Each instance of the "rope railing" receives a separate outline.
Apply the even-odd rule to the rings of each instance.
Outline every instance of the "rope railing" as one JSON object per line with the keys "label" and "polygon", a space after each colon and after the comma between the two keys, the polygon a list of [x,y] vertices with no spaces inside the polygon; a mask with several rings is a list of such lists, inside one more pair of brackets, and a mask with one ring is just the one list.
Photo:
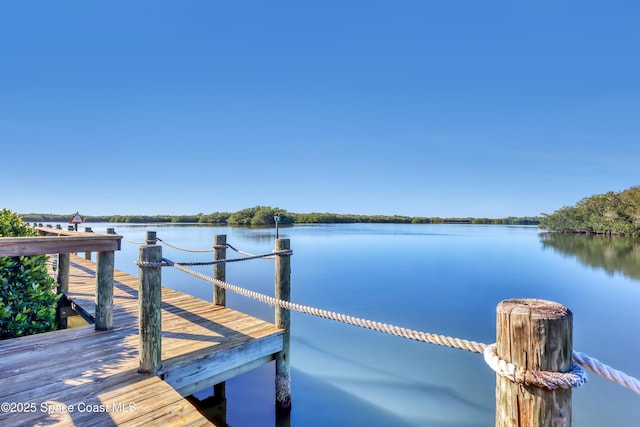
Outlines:
{"label": "rope railing", "polygon": [[278,255],[291,255],[293,251],[289,250],[283,251],[275,251],[270,253],[248,256],[241,258],[223,259],[219,260],[196,262],[175,262],[163,257],[161,262],[144,262],[136,261],[135,264],[140,267],[162,267],[193,266],[205,266],[246,261],[255,259],[268,258]]}
{"label": "rope railing", "polygon": [[[173,267],[185,273],[237,294],[277,307],[298,312],[417,341],[483,354],[485,362],[498,374],[520,384],[533,385],[550,390],[582,386],[588,379],[585,368],[640,395],[640,380],[613,368],[583,353],[573,351],[572,356],[573,364],[570,372],[531,371],[505,361],[498,356],[495,344],[488,344],[410,329],[394,325],[348,315],[279,299],[240,287],[187,268],[189,266],[203,266],[246,261],[263,258],[273,258],[277,255],[288,256],[292,254],[292,250],[278,251],[256,255],[242,251],[227,243],[219,246],[230,249],[244,256],[242,258],[226,259],[202,262],[175,262],[163,257],[161,262],[144,262],[136,261],[136,265],[143,267]],[[174,249],[189,252],[212,252],[219,247],[215,244],[212,249],[198,250],[182,248],[157,238],[157,240]],[[145,244],[145,242],[131,242],[138,244]]]}
{"label": "rope railing", "polygon": [[640,380],[614,368],[603,363],[598,360],[583,353],[574,351],[572,355],[574,362],[604,378],[631,390],[640,395]]}
{"label": "rope railing", "polygon": [[485,345],[470,341],[439,335],[426,333],[383,323],[355,317],[335,312],[303,305],[279,299],[234,285],[227,282],[221,281],[199,272],[185,268],[184,264],[180,263],[174,263],[173,266],[177,269],[200,279],[234,292],[240,295],[260,301],[271,306],[275,306],[340,322],[403,337],[409,339],[437,344],[479,353],[482,353]]}
{"label": "rope railing", "polygon": [[[240,250],[227,243],[225,246],[242,255],[250,257],[250,256],[254,256],[254,255]],[[269,258],[269,259],[273,258],[273,254],[272,256],[263,257],[265,258]]]}
{"label": "rope railing", "polygon": [[213,252],[214,248],[208,249],[188,249],[179,247],[169,243],[162,239],[158,238],[157,239],[157,240],[163,242],[165,245],[177,250],[188,252],[196,253]]}
{"label": "rope railing", "polygon": [[122,237],[122,241],[123,240],[129,243],[137,245],[145,245],[146,243],[145,241],[141,242],[128,239],[124,237]]}
{"label": "rope railing", "polygon": [[[563,373],[559,372],[535,371],[528,370],[503,360],[497,355],[495,343],[490,345],[473,341],[410,329],[394,325],[348,315],[279,299],[226,282],[214,278],[205,274],[186,268],[190,263],[176,263],[163,258],[163,266],[171,266],[185,273],[235,293],[270,305],[351,325],[417,341],[483,354],[485,361],[495,372],[516,382],[545,388],[551,390],[559,388],[569,388],[583,385],[588,379],[585,368],[613,382],[640,394],[640,380],[613,368],[583,353],[573,351],[572,358],[574,363],[570,372]],[[281,251],[284,253],[273,253],[270,255],[290,255],[290,251]],[[262,257],[260,255],[236,260],[240,261]],[[219,260],[229,262],[233,260]]]}
{"label": "rope railing", "polygon": [[[190,249],[181,247],[168,242],[167,241],[157,237],[156,239],[161,242],[165,245],[173,249],[186,252],[197,253],[210,253],[219,248],[228,248],[246,257],[254,257],[247,259],[263,258],[272,259],[275,254],[257,255],[246,252],[238,249],[230,244],[221,245],[219,246],[215,245],[209,249]],[[146,244],[146,242],[133,241],[123,237],[123,240],[133,244],[142,245]]]}

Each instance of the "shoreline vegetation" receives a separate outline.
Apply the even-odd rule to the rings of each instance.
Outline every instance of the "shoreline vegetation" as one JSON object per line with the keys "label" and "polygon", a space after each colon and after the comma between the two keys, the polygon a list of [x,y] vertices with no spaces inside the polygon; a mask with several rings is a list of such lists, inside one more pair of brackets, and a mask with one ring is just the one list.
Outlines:
{"label": "shoreline vegetation", "polygon": [[[83,217],[85,223],[107,222],[118,223],[193,223],[219,225],[236,225],[245,226],[252,225],[261,226],[274,224],[276,215],[280,217],[279,224],[323,224],[346,223],[376,223],[419,224],[492,224],[515,225],[538,225],[541,217],[474,218],[470,217],[455,218],[394,216],[380,215],[364,215],[325,213],[293,213],[282,209],[265,206],[258,206],[234,212],[216,212],[208,214],[200,213],[193,215],[127,215],[87,216]],[[41,214],[29,213],[20,215],[24,221],[41,223],[52,222],[68,222],[73,214]]]}
{"label": "shoreline vegetation", "polygon": [[543,214],[538,227],[554,232],[614,236],[622,236],[635,237],[640,236],[640,186],[635,186],[620,192],[608,192],[604,194],[599,194],[584,198],[573,206],[566,206],[557,210],[552,214]]}

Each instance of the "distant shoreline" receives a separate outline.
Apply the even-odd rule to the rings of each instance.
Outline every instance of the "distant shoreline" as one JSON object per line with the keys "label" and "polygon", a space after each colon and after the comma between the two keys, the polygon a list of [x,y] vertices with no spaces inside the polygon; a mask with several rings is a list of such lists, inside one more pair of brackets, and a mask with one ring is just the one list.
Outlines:
{"label": "distant shoreline", "polygon": [[[503,218],[469,217],[417,217],[393,215],[366,215],[323,213],[293,213],[277,208],[258,206],[231,213],[232,212],[216,212],[208,214],[201,213],[194,215],[133,215],[83,216],[83,222],[88,223],[192,223],[218,225],[273,225],[277,216],[280,225],[297,224],[383,223],[402,224],[475,224],[520,225],[539,225],[541,217],[516,217],[512,216]],[[41,223],[52,222],[68,223],[73,214],[44,214],[28,213],[20,215],[24,221]]]}

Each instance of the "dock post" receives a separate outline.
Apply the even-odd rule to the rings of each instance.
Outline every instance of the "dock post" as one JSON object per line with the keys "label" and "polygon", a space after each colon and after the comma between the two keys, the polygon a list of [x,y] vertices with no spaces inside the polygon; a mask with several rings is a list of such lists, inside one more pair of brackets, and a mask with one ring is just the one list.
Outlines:
{"label": "dock post", "polygon": [[[138,371],[142,373],[155,373],[161,368],[161,266],[147,266],[139,265],[139,294],[138,298],[139,318],[139,359],[140,363]],[[162,259],[162,247],[157,245],[156,232],[147,231],[146,244],[139,248],[139,262],[144,263],[160,263]]]}
{"label": "dock post", "polygon": [[[87,260],[91,260],[91,253],[92,252],[88,251],[86,252],[85,253],[85,259]],[[89,233],[93,232],[91,227],[85,227],[85,232],[89,232]]]}
{"label": "dock post", "polygon": [[[497,353],[501,359],[528,370],[540,371],[569,372],[572,367],[572,314],[570,310],[559,303],[535,299],[514,299],[500,302],[497,308]],[[548,390],[543,388],[516,383],[496,374],[496,427],[517,426],[523,427],[544,426],[571,426],[571,389]]]}
{"label": "dock post", "polygon": [[[214,235],[214,261],[226,259],[226,235]],[[220,286],[214,285],[213,303],[217,305],[226,306],[226,290]],[[226,281],[226,263],[217,263],[219,264],[214,264],[213,273],[215,279],[222,281]]]}
{"label": "dock post", "polygon": [[[226,259],[226,235],[214,235],[214,261]],[[213,385],[213,392],[217,401],[219,398],[220,405],[225,408],[222,413],[226,414],[226,383],[224,382]],[[220,286],[214,285],[214,290],[213,301],[215,305],[226,306],[226,290]],[[226,282],[226,263],[219,263],[214,264],[213,271],[214,279]]]}
{"label": "dock post", "polygon": [[113,292],[114,270],[114,251],[97,252],[96,263],[96,296],[95,327],[96,330],[108,330],[113,328]]}
{"label": "dock post", "polygon": [[69,279],[70,257],[69,252],[64,254],[58,254],[57,267],[57,292],[65,295],[60,300],[57,307],[57,321],[59,329],[67,329],[68,324],[67,317],[61,316],[61,309],[65,304],[67,294],[69,290]]}
{"label": "dock post", "polygon": [[69,277],[70,257],[70,253],[62,253],[58,255],[58,271],[57,275],[58,291],[66,294],[69,290]]}
{"label": "dock post", "polygon": [[[286,330],[283,336],[283,349],[275,356],[276,374],[275,382],[276,392],[276,410],[281,411],[290,411],[291,405],[290,360],[290,311],[276,306],[275,311],[275,325]],[[290,259],[290,255],[275,255],[275,298],[283,300],[290,301],[290,276],[291,270]],[[275,251],[284,251],[290,249],[290,239],[276,239],[275,244]]]}

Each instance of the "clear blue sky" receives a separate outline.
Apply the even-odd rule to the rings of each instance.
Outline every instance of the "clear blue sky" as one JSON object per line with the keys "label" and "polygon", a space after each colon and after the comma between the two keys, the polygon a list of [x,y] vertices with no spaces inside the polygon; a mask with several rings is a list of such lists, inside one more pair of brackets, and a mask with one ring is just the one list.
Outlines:
{"label": "clear blue sky", "polygon": [[20,213],[145,214],[188,214],[233,211],[257,205],[277,206],[291,211],[432,216],[524,216],[553,211],[590,195],[640,185],[640,4],[635,1],[356,1],[46,1],[5,1],[0,6],[0,206]]}

